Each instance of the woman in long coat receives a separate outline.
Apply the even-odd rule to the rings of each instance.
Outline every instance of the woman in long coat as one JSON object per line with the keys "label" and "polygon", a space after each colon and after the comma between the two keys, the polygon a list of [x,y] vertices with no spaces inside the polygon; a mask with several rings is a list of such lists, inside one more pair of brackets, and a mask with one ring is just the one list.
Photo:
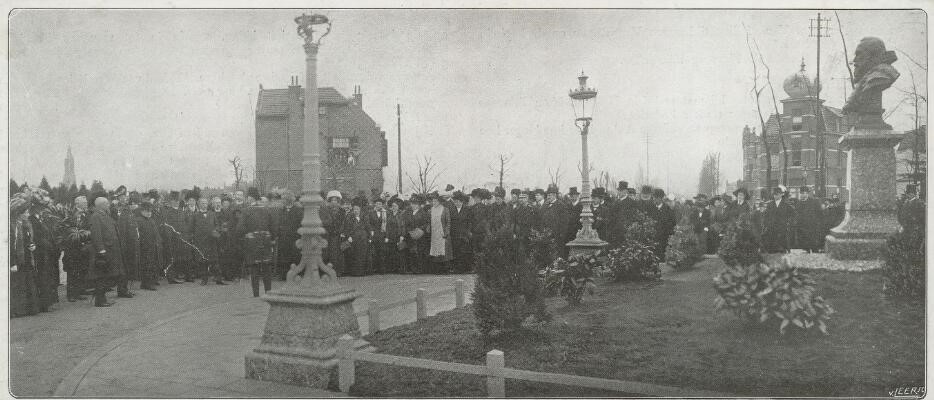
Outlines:
{"label": "woman in long coat", "polygon": [[13,211],[14,203],[18,199],[11,199],[10,251],[10,307],[11,317],[16,317],[39,314],[39,299],[36,278],[36,269],[33,253],[36,249],[33,239],[32,225],[29,221],[28,211],[18,216]]}
{"label": "woman in long coat", "polygon": [[430,229],[426,233],[430,238],[430,244],[429,255],[431,258],[432,268],[434,273],[447,272],[448,264],[453,258],[453,249],[450,237],[450,233],[451,219],[449,209],[443,205],[439,196],[436,192],[430,195],[431,206],[430,213]]}
{"label": "woman in long coat", "polygon": [[366,205],[366,201],[363,197],[358,197],[353,200],[351,212],[344,221],[343,228],[343,241],[346,241],[349,245],[345,252],[347,274],[353,276],[363,276],[367,274],[369,250],[370,226],[363,214],[363,209]]}

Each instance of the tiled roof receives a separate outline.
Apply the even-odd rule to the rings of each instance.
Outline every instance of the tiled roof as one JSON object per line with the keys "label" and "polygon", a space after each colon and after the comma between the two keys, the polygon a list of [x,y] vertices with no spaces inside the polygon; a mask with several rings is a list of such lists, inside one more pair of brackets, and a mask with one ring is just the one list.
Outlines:
{"label": "tiled roof", "polygon": [[[289,89],[261,89],[258,96],[257,103],[257,115],[287,115],[289,106]],[[337,90],[331,87],[322,87],[318,89],[319,104],[344,104],[348,102]],[[302,88],[299,93],[300,98],[304,98],[304,89]]]}

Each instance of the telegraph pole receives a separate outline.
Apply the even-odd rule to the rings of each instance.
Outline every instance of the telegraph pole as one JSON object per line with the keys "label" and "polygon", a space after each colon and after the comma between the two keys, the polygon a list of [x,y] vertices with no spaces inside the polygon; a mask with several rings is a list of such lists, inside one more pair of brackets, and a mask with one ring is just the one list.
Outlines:
{"label": "telegraph pole", "polygon": [[649,179],[650,175],[649,169],[650,170],[649,164],[650,166],[649,157],[649,134],[647,130],[645,134],[646,160],[645,183],[647,185],[651,184],[650,183]]}
{"label": "telegraph pole", "polygon": [[397,193],[401,198],[402,194],[402,182],[401,141],[401,105],[397,103],[397,159],[398,163],[397,167],[398,171],[397,182]]}
{"label": "telegraph pole", "polygon": [[819,12],[816,19],[811,19],[810,30],[810,37],[816,37],[817,41],[817,50],[816,95],[815,117],[817,118],[816,137],[816,164],[817,173],[815,179],[816,193],[818,197],[824,197],[826,194],[826,169],[825,156],[826,154],[824,133],[825,129],[821,102],[820,97],[821,83],[820,79],[821,37],[829,37],[829,24],[830,20],[826,18],[822,18]]}

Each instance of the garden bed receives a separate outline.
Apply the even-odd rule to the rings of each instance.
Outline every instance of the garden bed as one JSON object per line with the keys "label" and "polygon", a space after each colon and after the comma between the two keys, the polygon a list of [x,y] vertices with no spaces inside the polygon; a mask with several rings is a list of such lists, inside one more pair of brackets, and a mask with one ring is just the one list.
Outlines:
{"label": "garden bed", "polygon": [[[808,271],[817,281],[818,291],[838,311],[831,316],[828,337],[818,333],[781,335],[777,332],[747,325],[729,313],[714,312],[712,276],[724,266],[718,259],[701,261],[690,273],[681,273],[680,278],[651,282],[601,284],[593,296],[585,296],[583,304],[575,308],[567,307],[562,299],[549,299],[549,309],[554,315],[553,322],[529,326],[523,331],[484,343],[476,328],[470,307],[446,312],[412,324],[391,328],[366,337],[381,353],[463,363],[484,364],[485,353],[492,349],[504,350],[507,367],[529,370],[616,379],[723,392],[744,396],[885,396],[897,387],[924,386],[924,312],[923,303],[888,300],[881,293],[882,281],[880,272]],[[350,394],[361,396],[415,397],[486,396],[483,377],[358,362],[356,383]],[[628,394],[507,380],[507,397],[575,396],[623,396]]]}

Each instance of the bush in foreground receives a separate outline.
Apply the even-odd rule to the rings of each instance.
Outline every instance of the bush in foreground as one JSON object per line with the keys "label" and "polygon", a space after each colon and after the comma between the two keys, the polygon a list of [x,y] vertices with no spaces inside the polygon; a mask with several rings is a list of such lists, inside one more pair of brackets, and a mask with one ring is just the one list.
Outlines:
{"label": "bush in foreground", "polygon": [[620,247],[609,251],[607,255],[608,260],[607,265],[610,274],[615,281],[630,281],[650,279],[655,279],[659,278],[661,274],[659,266],[660,261],[653,251],[653,245],[632,240],[628,240]]}
{"label": "bush in foreground", "polygon": [[923,228],[902,231],[891,236],[887,241],[884,264],[882,269],[883,275],[883,290],[888,296],[897,297],[923,299],[926,287],[925,278],[925,236]]}
{"label": "bush in foreground", "polygon": [[545,318],[544,301],[536,294],[540,292],[539,285],[530,263],[523,265],[517,265],[513,262],[515,249],[511,234],[503,233],[489,241],[488,245],[482,254],[478,256],[479,262],[475,287],[472,297],[478,329],[482,335],[487,336],[519,329],[526,318],[534,314],[539,318]]}
{"label": "bush in foreground", "polygon": [[577,305],[581,303],[585,292],[592,295],[596,286],[594,278],[602,267],[602,263],[599,261],[600,251],[593,254],[580,254],[570,257],[567,261],[559,257],[541,273],[546,293],[553,295],[559,294],[565,297],[569,305]]}
{"label": "bush in foreground", "polygon": [[817,329],[827,335],[826,322],[834,311],[830,305],[820,296],[815,294],[815,282],[797,268],[784,264],[775,268],[761,262],[749,265],[737,265],[728,267],[714,278],[714,285],[719,295],[715,301],[718,310],[729,310],[747,321],[771,326],[777,325],[780,333],[784,334],[789,325],[804,330]]}

